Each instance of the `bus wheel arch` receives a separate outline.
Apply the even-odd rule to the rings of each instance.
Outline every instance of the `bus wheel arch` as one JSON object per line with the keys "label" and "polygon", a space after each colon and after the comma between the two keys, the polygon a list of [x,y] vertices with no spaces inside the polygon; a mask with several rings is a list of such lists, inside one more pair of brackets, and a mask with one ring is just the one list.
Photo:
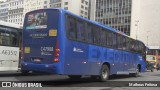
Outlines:
{"label": "bus wheel arch", "polygon": [[110,73],[110,64],[108,62],[104,62],[101,67],[99,78],[99,80],[103,82],[108,80]]}
{"label": "bus wheel arch", "polygon": [[139,70],[140,73],[141,71],[141,67],[142,69],[141,64],[138,64],[137,67]]}
{"label": "bus wheel arch", "polygon": [[134,77],[138,77],[140,75],[141,69],[141,64],[138,64],[136,67],[136,72],[134,73],[130,73],[130,76]]}
{"label": "bus wheel arch", "polygon": [[107,65],[110,71],[110,64],[108,62],[104,62],[101,67],[104,65]]}
{"label": "bus wheel arch", "polygon": [[136,73],[133,74],[134,77],[138,77],[140,75],[141,69],[141,64],[138,64],[136,68]]}
{"label": "bus wheel arch", "polygon": [[21,70],[20,72],[22,73],[20,74],[27,75],[29,74],[29,71],[27,70]]}

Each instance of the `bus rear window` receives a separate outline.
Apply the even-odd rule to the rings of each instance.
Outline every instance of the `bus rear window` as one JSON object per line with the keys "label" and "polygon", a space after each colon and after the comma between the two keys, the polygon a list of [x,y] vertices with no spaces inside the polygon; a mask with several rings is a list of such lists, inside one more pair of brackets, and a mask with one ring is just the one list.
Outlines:
{"label": "bus rear window", "polygon": [[26,29],[38,29],[47,28],[47,13],[45,12],[34,12],[36,13],[32,13],[27,16],[28,20],[27,18],[27,24]]}

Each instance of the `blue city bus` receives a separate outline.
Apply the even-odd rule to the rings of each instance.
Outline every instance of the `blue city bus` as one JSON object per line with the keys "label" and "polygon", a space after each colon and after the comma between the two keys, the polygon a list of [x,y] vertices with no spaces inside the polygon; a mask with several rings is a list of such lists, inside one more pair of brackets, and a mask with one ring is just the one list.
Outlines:
{"label": "blue city bus", "polygon": [[117,74],[129,74],[133,76],[138,76],[140,72],[145,72],[145,45],[141,41],[135,40],[120,32],[112,28],[76,15],[65,10],[61,9],[42,9],[29,12],[25,15],[25,18],[23,30],[23,48],[22,53],[21,72],[25,74],[31,71],[35,72],[52,73],[60,75],[67,75],[71,78],[80,78],[85,75],[93,77],[99,77],[99,81],[106,81],[110,75]]}

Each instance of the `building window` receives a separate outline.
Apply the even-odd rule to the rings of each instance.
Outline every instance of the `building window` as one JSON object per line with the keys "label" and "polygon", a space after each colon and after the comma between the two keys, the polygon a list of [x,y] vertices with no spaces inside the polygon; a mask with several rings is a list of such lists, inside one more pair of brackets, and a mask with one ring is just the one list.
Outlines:
{"label": "building window", "polygon": [[68,5],[68,2],[65,2],[65,5]]}
{"label": "building window", "polygon": [[47,8],[47,6],[44,6],[44,8]]}
{"label": "building window", "polygon": [[89,13],[85,12],[85,16],[86,15]]}
{"label": "building window", "polygon": [[84,17],[82,15],[79,16]]}
{"label": "building window", "polygon": [[85,7],[85,10],[88,10],[88,7]]}
{"label": "building window", "polygon": [[81,10],[82,15],[83,13],[85,12]]}
{"label": "building window", "polygon": [[83,4],[82,6],[81,4],[81,8],[84,8]]}
{"label": "building window", "polygon": [[84,0],[81,0],[81,3],[84,3]]}
{"label": "building window", "polygon": [[44,1],[44,4],[47,4],[47,1]]}
{"label": "building window", "polygon": [[68,7],[64,7],[65,10],[68,10]]}
{"label": "building window", "polygon": [[88,5],[88,2],[86,1],[85,0],[85,4]]}

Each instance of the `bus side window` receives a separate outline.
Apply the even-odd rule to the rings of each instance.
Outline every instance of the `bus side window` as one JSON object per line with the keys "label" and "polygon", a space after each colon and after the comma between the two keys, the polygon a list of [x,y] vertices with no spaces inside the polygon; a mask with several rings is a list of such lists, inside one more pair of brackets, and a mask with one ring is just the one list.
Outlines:
{"label": "bus side window", "polygon": [[77,20],[77,40],[80,41],[84,42],[85,40],[85,35],[86,37],[85,33],[86,35],[85,30],[85,23],[81,21]]}
{"label": "bus side window", "polygon": [[139,42],[137,41],[135,41],[135,49],[138,54],[139,48]]}
{"label": "bus side window", "polygon": [[18,41],[17,36],[18,36],[16,32],[11,32],[10,37],[11,35],[11,43],[13,46],[17,46],[18,45]]}
{"label": "bus side window", "polygon": [[99,45],[100,45],[100,35],[101,37],[100,33],[100,29],[98,27],[94,26],[93,27],[93,32],[94,40],[94,44]]}
{"label": "bus side window", "polygon": [[123,47],[123,39],[121,35],[119,33],[117,36],[117,40],[118,44],[116,45],[118,45],[118,49],[122,49]]}
{"label": "bus side window", "polygon": [[134,42],[132,39],[130,42],[130,51],[132,51],[133,52],[135,47]]}
{"label": "bus side window", "polygon": [[70,16],[65,17],[67,18],[66,25],[67,31],[67,35],[69,39],[70,39],[76,40],[76,19]]}
{"label": "bus side window", "polygon": [[0,45],[2,45],[2,40],[1,29],[0,32]]}
{"label": "bus side window", "polygon": [[93,36],[92,25],[91,24],[87,24],[86,32],[87,42],[88,43],[94,44],[93,43]]}
{"label": "bus side window", "polygon": [[0,45],[2,45],[2,39],[0,34]]}
{"label": "bus side window", "polygon": [[113,48],[117,48],[117,37],[116,33],[112,33],[113,41]]}
{"label": "bus side window", "polygon": [[107,32],[107,45],[108,47],[112,47],[113,43],[111,42],[113,42],[112,37],[112,32],[108,31]]}
{"label": "bus side window", "polygon": [[100,36],[100,41],[102,46],[105,46],[107,41],[106,38],[106,32],[103,28],[100,33],[101,33]]}
{"label": "bus side window", "polygon": [[130,51],[130,38],[126,38],[126,50],[129,51]]}
{"label": "bus side window", "polygon": [[126,50],[126,37],[123,36],[122,39],[122,46],[123,48],[121,49]]}

